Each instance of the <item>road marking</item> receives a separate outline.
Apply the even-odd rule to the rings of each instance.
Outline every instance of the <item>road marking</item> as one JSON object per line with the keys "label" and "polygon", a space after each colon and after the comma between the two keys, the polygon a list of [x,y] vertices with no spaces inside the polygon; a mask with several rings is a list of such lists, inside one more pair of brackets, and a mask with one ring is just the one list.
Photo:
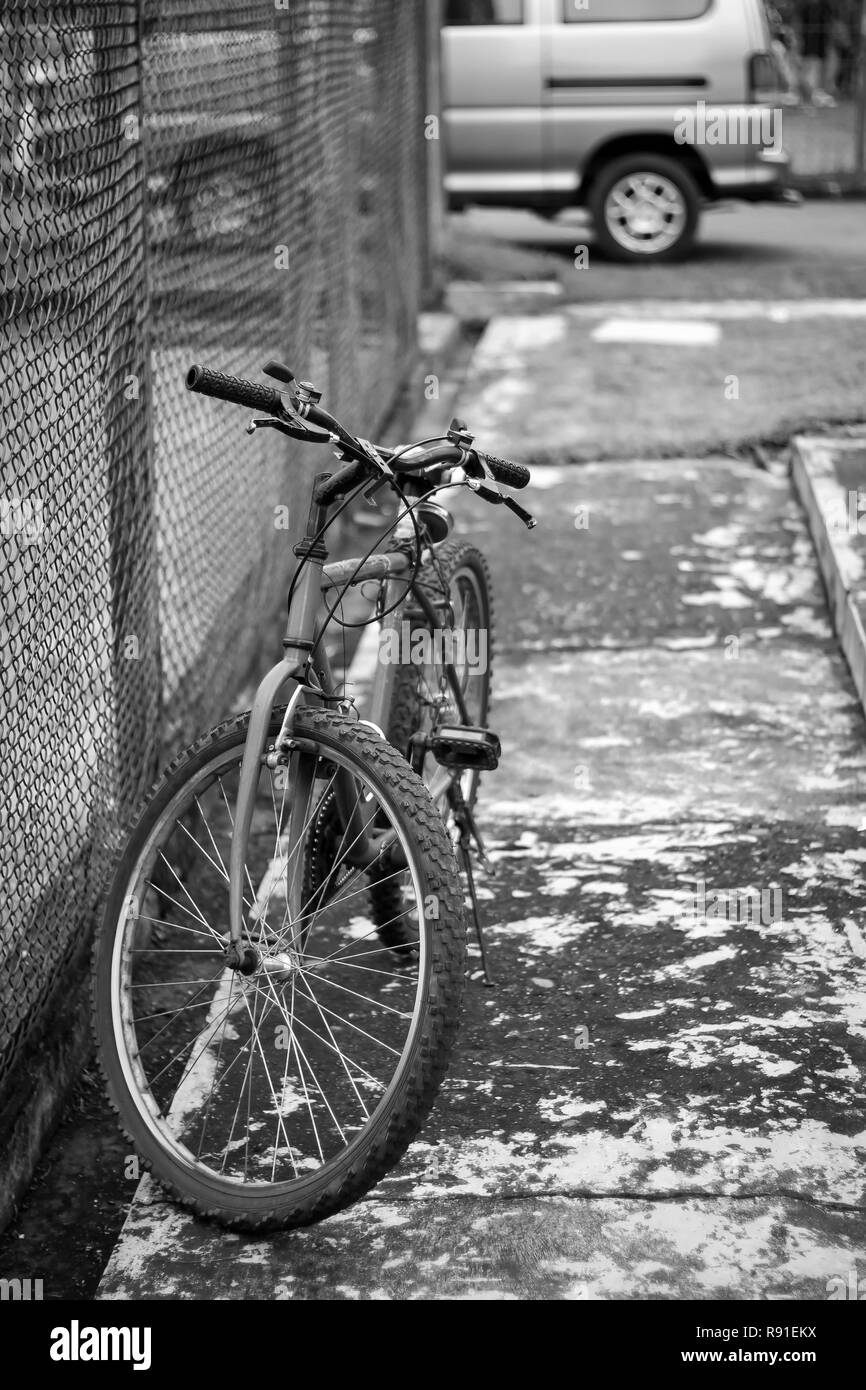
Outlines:
{"label": "road marking", "polygon": [[564,293],[564,288],[559,281],[548,280],[530,281],[505,281],[496,283],[495,289],[510,293],[534,295],[547,295],[553,297],[561,297]]}
{"label": "road marking", "polygon": [[612,301],[566,306],[562,312],[571,318],[581,321],[596,321],[614,317],[631,319],[736,321],[761,318],[777,322],[805,321],[819,318],[866,319],[866,299],[811,299],[766,301],[752,300],[684,301],[647,299],[621,302]]}
{"label": "road marking", "polygon": [[720,340],[721,330],[717,323],[694,319],[608,318],[594,330],[592,337],[595,342],[617,344],[638,344],[672,346],[716,346]]}

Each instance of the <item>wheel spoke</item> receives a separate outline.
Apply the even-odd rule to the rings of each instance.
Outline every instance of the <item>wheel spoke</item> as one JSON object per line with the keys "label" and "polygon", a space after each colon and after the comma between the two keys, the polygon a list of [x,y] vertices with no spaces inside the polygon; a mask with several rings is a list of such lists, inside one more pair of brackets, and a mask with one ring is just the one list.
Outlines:
{"label": "wheel spoke", "polygon": [[351,1020],[337,1013],[319,1002],[319,1007],[330,1016],[367,1039],[371,1042],[395,1056],[399,1056],[399,1052],[388,1044],[376,1038]]}
{"label": "wheel spoke", "polygon": [[342,992],[350,995],[383,1011],[405,1020],[411,1019],[412,1014],[375,1000],[339,983],[327,975],[317,973],[315,977],[317,981],[324,983]]}
{"label": "wheel spoke", "polygon": [[[369,890],[369,885],[365,884],[363,887],[343,897],[339,896],[329,902],[322,911],[344,906],[348,902],[362,894],[366,894]],[[403,877],[407,871],[400,869],[375,882],[378,887],[395,879]],[[292,925],[296,927],[318,915],[321,910],[317,909],[301,917]],[[352,878],[351,882],[357,882],[357,878],[365,874],[367,870],[357,870],[357,876]],[[366,935],[374,935],[379,928],[374,928]]]}
{"label": "wheel spoke", "polygon": [[[366,973],[404,982],[406,978],[405,972],[380,970],[373,967],[362,966],[352,963],[355,958],[349,957],[339,957],[337,963],[342,966],[348,965],[349,968]],[[316,964],[329,964],[335,958],[322,958],[305,956],[305,967],[308,967],[307,973],[315,973]],[[399,948],[383,948],[388,951],[393,951]],[[369,954],[377,954],[375,951]]]}
{"label": "wheel spoke", "polygon": [[[151,880],[146,880],[147,884],[163,897],[195,920],[200,922],[206,930],[194,933],[203,936],[210,936],[222,945],[219,936],[203,917],[192,912],[181,903],[174,899],[170,895]],[[187,932],[194,929],[186,928]]]}
{"label": "wheel spoke", "polygon": [[[312,991],[307,987],[307,996],[316,1007],[322,1020],[323,1025],[327,1032],[333,1049],[337,1054],[363,1112],[366,1118],[369,1118],[369,1112],[347,1064],[347,1060],[341,1048],[338,1047],[331,1028]],[[303,976],[300,976],[301,983],[306,984]]]}
{"label": "wheel spoke", "polygon": [[[289,1141],[282,1118],[282,1114],[274,1091],[268,1066],[257,1027],[247,999],[243,994],[243,1000],[250,1018],[251,1034],[257,1044],[271,1096],[277,1116],[277,1135],[282,1128],[286,1146],[290,1147]],[[247,1136],[249,1136],[250,1125],[248,1120],[247,1131]]]}
{"label": "wheel spoke", "polygon": [[[357,959],[361,956],[344,957],[340,954],[352,946],[379,934],[380,927],[376,926],[361,936],[355,938],[339,947],[328,956],[317,958],[320,963],[336,961],[342,963],[343,959]],[[372,952],[362,953],[367,955],[384,954],[389,954],[404,947],[389,947],[384,944]],[[412,909],[406,909],[407,914]]]}
{"label": "wheel spoke", "polygon": [[[340,1057],[346,1057],[356,1071],[363,1075],[369,1082],[384,1091],[387,1087],[380,1079],[366,1069],[363,1065],[352,1058],[335,1042],[331,1045],[307,1023],[299,1018],[295,1018],[295,1026],[301,1028],[308,1033],[324,1046]],[[311,1002],[317,1003],[311,995]],[[321,1007],[316,1004],[317,1009]]]}
{"label": "wheel spoke", "polygon": [[[162,1077],[182,1056],[189,1049],[194,1049],[198,1038],[202,1034],[198,1034],[192,1041],[185,1041],[182,1045],[156,1075],[149,1080],[149,1086],[152,1092],[153,1087]],[[209,1030],[213,1021],[220,1022],[221,1014],[216,1020],[206,1022],[203,1031]],[[230,1002],[225,1007],[225,1014],[230,1013],[235,1006]],[[211,1007],[212,1001],[207,1001],[207,1007]]]}
{"label": "wheel spoke", "polygon": [[[155,1018],[162,1017],[173,1017],[192,1008],[209,1007],[210,1000],[202,1000],[200,1004],[195,1002],[204,992],[206,985],[197,991],[192,1000],[186,1002],[177,1008],[149,1015],[135,1017],[136,1026]],[[170,1024],[166,1024],[155,1034],[140,1046],[141,1051],[150,1046],[166,1031]],[[220,977],[221,971],[208,984],[215,984]]]}

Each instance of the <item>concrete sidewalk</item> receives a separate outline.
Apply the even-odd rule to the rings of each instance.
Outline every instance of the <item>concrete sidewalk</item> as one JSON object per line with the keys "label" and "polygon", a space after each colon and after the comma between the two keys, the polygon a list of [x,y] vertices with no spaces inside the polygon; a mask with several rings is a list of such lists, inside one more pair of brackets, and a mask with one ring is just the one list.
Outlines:
{"label": "concrete sidewalk", "polygon": [[[530,537],[505,513],[470,505],[465,524],[491,558],[498,597],[493,725],[504,739],[503,767],[488,782],[480,813],[499,872],[483,886],[498,990],[468,987],[465,1023],[450,1076],[422,1138],[370,1199],[315,1229],[261,1240],[228,1235],[171,1207],[144,1181],[101,1285],[100,1298],[283,1299],[826,1298],[828,1280],[866,1271],[866,1120],[862,1081],[866,1039],[866,958],[861,909],[866,776],[863,713],[833,636],[808,531],[788,480],[732,461],[707,459],[540,469],[529,502],[541,523]],[[532,355],[513,348],[507,363],[533,390]],[[471,425],[483,413],[471,380],[460,409]]]}

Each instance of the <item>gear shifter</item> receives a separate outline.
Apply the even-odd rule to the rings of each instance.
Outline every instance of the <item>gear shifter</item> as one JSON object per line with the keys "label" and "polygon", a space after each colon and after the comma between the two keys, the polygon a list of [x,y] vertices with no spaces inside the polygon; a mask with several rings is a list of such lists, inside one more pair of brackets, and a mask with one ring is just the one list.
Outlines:
{"label": "gear shifter", "polygon": [[274,361],[269,361],[263,368],[264,373],[272,379],[278,381],[282,384],[287,386],[291,386],[295,380],[294,374],[288,367],[281,363]]}

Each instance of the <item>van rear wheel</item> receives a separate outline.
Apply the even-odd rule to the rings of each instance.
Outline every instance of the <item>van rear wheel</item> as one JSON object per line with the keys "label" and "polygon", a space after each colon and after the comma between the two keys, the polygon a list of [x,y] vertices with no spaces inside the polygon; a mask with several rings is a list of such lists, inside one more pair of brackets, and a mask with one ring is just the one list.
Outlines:
{"label": "van rear wheel", "polygon": [[683,259],[692,248],[699,226],[701,195],[693,177],[680,163],[663,155],[638,153],[620,158],[604,168],[595,180],[588,200],[599,246],[609,258],[625,262],[673,261]]}

